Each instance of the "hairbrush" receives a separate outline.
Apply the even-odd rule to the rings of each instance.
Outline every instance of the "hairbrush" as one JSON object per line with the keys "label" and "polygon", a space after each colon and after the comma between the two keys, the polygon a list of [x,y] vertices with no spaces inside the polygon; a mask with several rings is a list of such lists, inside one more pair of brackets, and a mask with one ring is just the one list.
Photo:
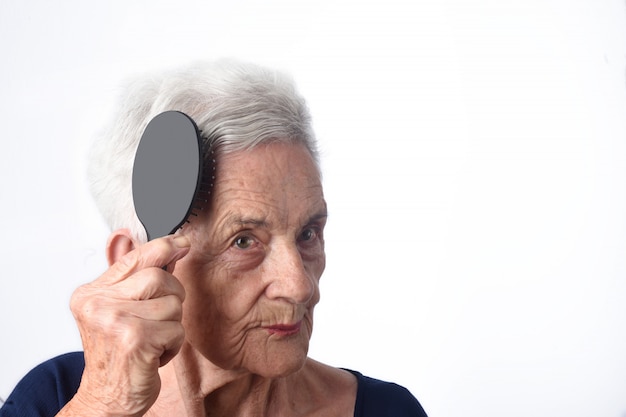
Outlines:
{"label": "hairbrush", "polygon": [[140,140],[135,156],[132,175],[132,192],[136,215],[146,230],[148,241],[174,233],[186,223],[191,215],[198,215],[193,209],[200,210],[208,203],[215,175],[215,160],[211,151],[208,158],[204,157],[203,140],[201,132],[191,117],[179,111],[166,111],[155,116],[148,124]]}

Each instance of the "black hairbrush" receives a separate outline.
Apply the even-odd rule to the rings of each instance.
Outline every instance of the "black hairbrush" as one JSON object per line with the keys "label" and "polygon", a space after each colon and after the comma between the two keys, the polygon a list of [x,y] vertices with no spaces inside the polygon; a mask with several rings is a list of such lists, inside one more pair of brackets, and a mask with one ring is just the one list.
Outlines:
{"label": "black hairbrush", "polygon": [[167,111],[154,117],[148,124],[140,140],[135,157],[132,176],[132,192],[136,214],[146,230],[148,241],[174,233],[187,221],[190,215],[197,215],[192,209],[200,209],[206,204],[213,185],[215,166],[215,161],[212,156],[205,160],[201,133],[193,120],[184,113],[176,111]]}

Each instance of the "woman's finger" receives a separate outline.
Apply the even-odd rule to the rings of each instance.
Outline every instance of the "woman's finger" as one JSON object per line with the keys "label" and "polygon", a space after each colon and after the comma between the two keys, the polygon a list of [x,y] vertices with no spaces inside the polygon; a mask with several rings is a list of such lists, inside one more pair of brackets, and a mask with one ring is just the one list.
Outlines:
{"label": "woman's finger", "polygon": [[113,285],[129,277],[133,274],[144,269],[153,267],[160,268],[175,262],[185,256],[189,250],[190,246],[190,241],[185,235],[172,235],[156,239],[138,247],[124,255],[116,262],[101,276],[93,284],[104,285]]}

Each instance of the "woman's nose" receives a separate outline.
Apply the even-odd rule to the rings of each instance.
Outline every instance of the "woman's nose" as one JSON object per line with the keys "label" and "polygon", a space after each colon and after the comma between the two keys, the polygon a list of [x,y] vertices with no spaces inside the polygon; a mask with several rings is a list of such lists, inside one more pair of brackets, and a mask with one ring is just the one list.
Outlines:
{"label": "woman's nose", "polygon": [[269,264],[265,271],[268,275],[266,279],[271,282],[267,288],[266,293],[269,298],[276,299],[283,299],[295,304],[307,304],[315,294],[315,288],[316,284],[313,279],[308,275],[302,258],[295,243],[286,245],[277,245],[272,248],[270,254],[268,261]]}

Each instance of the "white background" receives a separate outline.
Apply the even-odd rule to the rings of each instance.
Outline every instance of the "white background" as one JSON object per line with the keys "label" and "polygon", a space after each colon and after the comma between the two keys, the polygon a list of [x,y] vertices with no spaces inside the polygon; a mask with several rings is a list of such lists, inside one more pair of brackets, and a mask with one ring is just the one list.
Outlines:
{"label": "white background", "polygon": [[331,214],[327,231],[327,264],[310,355],[325,362],[404,384],[418,397],[430,416],[512,416],[625,417],[626,409],[626,5],[623,0],[479,0],[154,1],[0,0],[0,75],[2,279],[0,289],[0,397],[5,398],[21,376],[41,360],[81,347],[67,301],[77,285],[95,278],[104,267],[103,247],[108,233],[92,203],[84,181],[85,150],[111,111],[120,81],[134,73],[227,55],[283,68],[293,74],[310,104],[322,148],[326,192]]}

